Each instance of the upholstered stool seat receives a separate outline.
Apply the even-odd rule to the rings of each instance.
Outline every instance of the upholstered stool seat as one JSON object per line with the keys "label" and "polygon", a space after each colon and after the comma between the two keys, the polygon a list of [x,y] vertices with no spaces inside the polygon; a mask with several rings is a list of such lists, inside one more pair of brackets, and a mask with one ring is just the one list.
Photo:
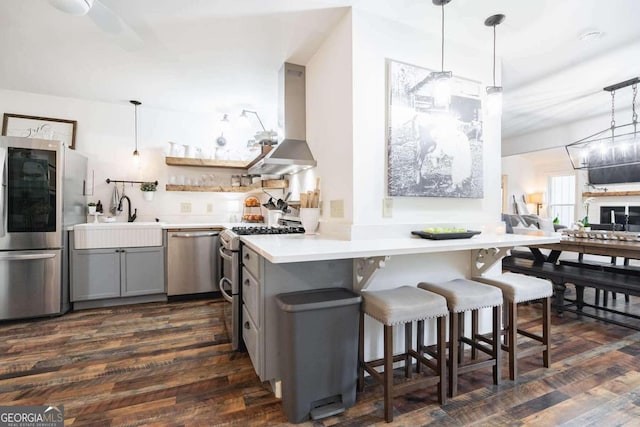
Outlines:
{"label": "upholstered stool seat", "polygon": [[[511,380],[517,379],[517,359],[538,352],[543,351],[543,365],[548,368],[550,364],[549,340],[550,332],[550,313],[551,297],[553,293],[553,287],[550,281],[521,274],[507,272],[498,276],[492,277],[477,276],[476,280],[501,289],[504,297],[507,318],[505,326],[506,338],[502,348],[509,353],[509,376]],[[536,335],[517,328],[517,303],[542,299],[542,335]],[[517,342],[517,333],[539,342],[540,346],[529,347],[526,351],[518,351]]]}
{"label": "upholstered stool seat", "polygon": [[[492,366],[494,384],[500,384],[501,379],[499,373],[501,361],[500,342],[500,329],[501,309],[503,298],[501,289],[471,280],[461,278],[445,282],[435,283],[422,282],[418,286],[422,289],[436,293],[445,297],[448,305],[450,326],[449,331],[449,396],[456,397],[458,375],[488,366]],[[477,317],[479,308],[493,308],[492,336],[491,340],[479,335]],[[467,310],[472,312],[472,329],[470,338],[464,335],[464,314]],[[463,365],[463,348],[460,344],[469,344],[472,349],[472,362]],[[488,360],[477,360],[477,350],[484,352],[490,356]],[[491,345],[488,347],[482,344],[480,340]]]}
{"label": "upholstered stool seat", "polygon": [[[383,384],[385,420],[390,423],[393,419],[393,411],[392,402],[394,394],[399,395],[415,389],[437,384],[438,388],[438,402],[443,405],[446,401],[446,391],[444,380],[446,376],[445,359],[446,328],[443,319],[448,313],[446,301],[442,296],[410,286],[404,286],[393,289],[374,291],[363,291],[361,295],[363,300],[360,319],[358,388],[361,392],[364,387],[364,373],[365,369],[376,381]],[[364,317],[365,313],[382,324],[384,329],[384,358],[372,361],[364,362]],[[421,353],[412,348],[412,321],[418,321],[418,330],[416,348],[422,347],[424,331],[424,319],[437,318],[436,353],[430,353],[434,358],[429,360]],[[435,371],[436,376],[422,376],[414,381],[404,382],[400,385],[394,385],[393,376],[393,362],[404,360],[405,378],[412,378],[412,358],[417,360],[416,372],[421,373],[421,364]],[[405,324],[405,353],[393,356],[393,325]],[[383,366],[384,370],[381,374],[374,367]]]}
{"label": "upholstered stool seat", "polygon": [[384,325],[392,325],[403,324],[412,321],[428,319],[447,315],[448,311],[445,298],[439,295],[423,291],[415,287],[405,286],[393,289],[376,291],[362,291],[363,301],[362,308],[364,312]]}

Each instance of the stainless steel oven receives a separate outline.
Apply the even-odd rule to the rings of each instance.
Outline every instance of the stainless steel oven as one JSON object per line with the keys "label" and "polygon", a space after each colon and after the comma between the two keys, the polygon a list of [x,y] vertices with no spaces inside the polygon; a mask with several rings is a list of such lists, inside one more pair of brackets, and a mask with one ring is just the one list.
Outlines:
{"label": "stainless steel oven", "polygon": [[220,233],[219,239],[220,243],[219,249],[219,253],[221,260],[221,278],[219,284],[219,288],[223,297],[228,303],[224,309],[224,319],[232,344],[232,350],[239,350],[243,348],[242,332],[240,326],[242,322],[242,299],[240,281],[240,241],[238,236],[231,230],[225,230]]}
{"label": "stainless steel oven", "polygon": [[255,227],[235,227],[222,231],[219,236],[220,244],[219,253],[221,260],[221,278],[219,284],[220,291],[225,300],[229,302],[225,308],[225,324],[231,337],[233,350],[245,349],[242,335],[242,302],[241,269],[242,269],[240,236],[245,235],[272,234],[283,234],[304,233],[304,228],[297,226],[273,227],[257,226]]}

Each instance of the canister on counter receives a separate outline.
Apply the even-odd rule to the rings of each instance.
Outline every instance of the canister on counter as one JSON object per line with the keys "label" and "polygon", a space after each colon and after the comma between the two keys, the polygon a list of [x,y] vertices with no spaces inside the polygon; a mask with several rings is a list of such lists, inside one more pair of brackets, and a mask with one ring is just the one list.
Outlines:
{"label": "canister on counter", "polygon": [[231,186],[234,187],[239,187],[241,184],[241,179],[240,175],[232,175],[231,178]]}
{"label": "canister on counter", "polygon": [[244,187],[245,186],[250,186],[252,182],[251,175],[245,174],[240,176],[240,185]]}

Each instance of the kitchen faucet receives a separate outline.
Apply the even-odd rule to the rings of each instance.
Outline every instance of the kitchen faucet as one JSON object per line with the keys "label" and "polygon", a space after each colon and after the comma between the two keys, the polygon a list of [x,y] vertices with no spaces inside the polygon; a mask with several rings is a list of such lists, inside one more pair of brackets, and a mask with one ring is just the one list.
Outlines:
{"label": "kitchen faucet", "polygon": [[117,209],[118,211],[122,211],[122,203],[123,199],[126,199],[128,203],[128,222],[134,222],[137,216],[137,209],[134,210],[134,214],[132,216],[131,211],[131,202],[128,196],[124,195],[120,198]]}

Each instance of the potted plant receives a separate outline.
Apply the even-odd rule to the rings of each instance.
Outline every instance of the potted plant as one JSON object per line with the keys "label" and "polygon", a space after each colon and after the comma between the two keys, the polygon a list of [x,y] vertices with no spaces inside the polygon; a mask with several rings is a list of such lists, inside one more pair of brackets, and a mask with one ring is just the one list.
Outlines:
{"label": "potted plant", "polygon": [[584,203],[583,203],[585,211],[585,215],[584,218],[579,221],[583,227],[584,231],[590,231],[589,214],[589,209],[590,203],[594,200],[596,200],[592,197],[588,197],[590,198],[585,199]]}
{"label": "potted plant", "polygon": [[89,215],[94,215],[96,212],[96,203],[92,202],[90,202],[86,205],[88,206],[88,211]]}
{"label": "potted plant", "polygon": [[145,200],[149,201],[153,200],[154,193],[157,189],[157,184],[154,182],[144,182],[140,184],[140,189],[142,192],[143,196]]}

